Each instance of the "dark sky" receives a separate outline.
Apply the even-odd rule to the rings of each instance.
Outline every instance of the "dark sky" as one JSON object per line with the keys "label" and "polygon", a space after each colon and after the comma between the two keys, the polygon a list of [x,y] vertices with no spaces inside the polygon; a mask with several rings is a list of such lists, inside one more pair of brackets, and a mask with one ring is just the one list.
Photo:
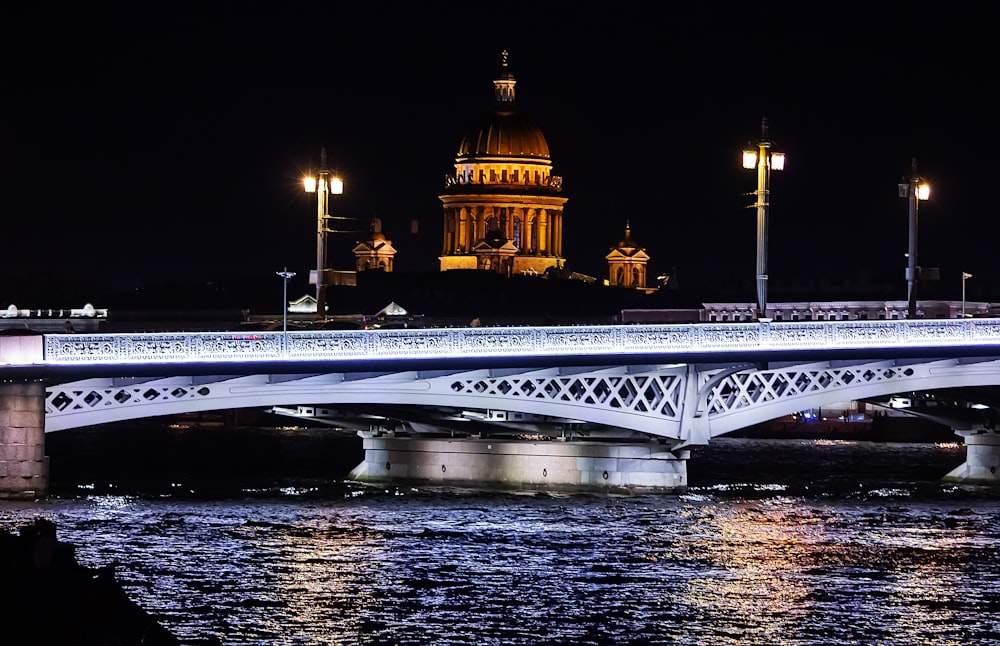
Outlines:
{"label": "dark sky", "polygon": [[[998,300],[996,164],[990,157],[998,150],[997,55],[986,10],[916,12],[909,4],[894,9],[810,4],[797,13],[733,12],[721,3],[700,3],[700,9],[668,9],[668,3],[364,3],[236,3],[210,2],[4,6],[3,159],[0,307],[31,290],[32,306],[79,306],[48,302],[44,295],[102,293],[94,283],[130,287],[168,282],[227,280],[241,275],[279,281],[272,273],[287,265],[303,282],[315,259],[315,201],[300,191],[300,173],[317,164],[321,146],[346,182],[346,193],[332,203],[335,216],[381,219],[397,250],[397,271],[435,270],[441,243],[442,210],[438,198],[463,133],[489,110],[501,49],[509,49],[520,104],[542,128],[550,145],[555,173],[565,178],[565,251],[570,269],[605,277],[605,255],[631,221],[633,236],[648,249],[653,276],[677,266],[683,285],[710,279],[753,279],[755,251],[754,174],[739,168],[740,149],[758,139],[761,117],[768,117],[775,146],[788,154],[787,170],[773,176],[769,258],[772,284],[823,275],[892,275],[903,300],[908,211],[896,188],[914,158],[935,192],[920,210],[920,264],[940,267],[942,280],[960,298],[961,271],[973,273],[968,296]],[[333,235],[329,254],[335,268],[350,269],[356,234]]]}

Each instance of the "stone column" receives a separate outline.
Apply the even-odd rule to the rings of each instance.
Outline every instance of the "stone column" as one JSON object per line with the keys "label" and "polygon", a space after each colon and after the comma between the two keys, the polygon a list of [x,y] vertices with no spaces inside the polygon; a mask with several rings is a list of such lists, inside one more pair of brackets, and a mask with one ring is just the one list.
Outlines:
{"label": "stone column", "polygon": [[955,431],[964,439],[967,453],[965,462],[944,477],[945,481],[973,484],[1000,485],[1000,432],[987,430],[980,431]]}
{"label": "stone column", "polygon": [[527,236],[526,249],[530,249],[535,255],[539,255],[540,251],[541,241],[540,240],[538,214],[536,209],[526,209],[525,213]]}
{"label": "stone column", "polygon": [[446,208],[444,218],[442,255],[446,256],[455,254],[456,242],[456,236],[459,228],[457,219],[456,209],[452,208]]}
{"label": "stone column", "polygon": [[544,255],[548,255],[550,250],[549,239],[549,227],[546,209],[540,209],[537,212],[538,228],[539,252]]}
{"label": "stone column", "polygon": [[478,226],[479,213],[475,207],[466,207],[465,227],[463,231],[463,239],[462,243],[465,253],[471,253],[473,248],[476,230]]}
{"label": "stone column", "polygon": [[466,231],[466,236],[464,244],[466,253],[472,253],[477,239],[477,232],[480,226],[481,212],[481,207],[468,207],[468,217]]}
{"label": "stone column", "polygon": [[[523,255],[527,248],[525,235],[526,227],[525,210],[522,208],[510,208],[511,218],[511,230],[516,234],[513,238],[518,249],[518,255]],[[516,226],[519,221],[520,227]]]}
{"label": "stone column", "polygon": [[553,230],[554,228],[552,246],[558,256],[563,259],[562,246],[562,209],[556,209],[552,212],[553,222]]}
{"label": "stone column", "polygon": [[48,463],[45,453],[45,385],[39,381],[0,381],[0,499],[33,499],[45,497],[48,492]]}

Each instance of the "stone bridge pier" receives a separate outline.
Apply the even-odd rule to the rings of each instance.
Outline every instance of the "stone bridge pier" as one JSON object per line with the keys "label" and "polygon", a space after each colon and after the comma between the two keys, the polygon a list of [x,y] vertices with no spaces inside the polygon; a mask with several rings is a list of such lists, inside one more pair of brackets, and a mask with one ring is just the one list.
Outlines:
{"label": "stone bridge pier", "polygon": [[45,411],[46,391],[44,382],[33,380],[5,380],[0,383],[0,499],[33,499],[45,497],[48,492],[48,460],[45,454]]}
{"label": "stone bridge pier", "polygon": [[993,430],[961,430],[955,432],[964,439],[966,447],[966,461],[944,477],[945,481],[987,485],[1000,485],[1000,432]]}
{"label": "stone bridge pier", "polygon": [[690,451],[671,451],[669,447],[655,442],[633,443],[616,443],[559,440],[533,441],[487,438],[434,438],[375,436],[362,434],[365,459],[349,476],[362,482],[513,489],[535,489],[607,491],[619,490],[682,493],[687,489],[686,464]]}

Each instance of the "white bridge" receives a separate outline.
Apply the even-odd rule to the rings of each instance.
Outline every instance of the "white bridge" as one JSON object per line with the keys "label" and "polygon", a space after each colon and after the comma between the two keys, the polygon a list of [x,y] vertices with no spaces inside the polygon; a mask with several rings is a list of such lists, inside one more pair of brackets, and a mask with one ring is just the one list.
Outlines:
{"label": "white bridge", "polygon": [[[138,418],[211,410],[258,407],[356,430],[365,437],[369,456],[363,475],[374,476],[374,464],[392,453],[394,438],[442,438],[471,441],[507,438],[506,448],[528,438],[539,447],[552,438],[570,442],[615,443],[640,458],[676,459],[688,445],[705,444],[713,437],[794,412],[840,402],[885,397],[897,393],[1000,384],[1000,319],[794,322],[556,327],[463,328],[253,333],[65,334],[0,338],[0,378],[42,379],[45,384],[45,432]],[[974,422],[959,431],[996,438],[992,428]],[[407,477],[430,478],[426,468],[409,463]],[[440,442],[419,451],[443,451]],[[610,459],[603,448],[593,458]],[[602,480],[615,480],[602,468]]]}

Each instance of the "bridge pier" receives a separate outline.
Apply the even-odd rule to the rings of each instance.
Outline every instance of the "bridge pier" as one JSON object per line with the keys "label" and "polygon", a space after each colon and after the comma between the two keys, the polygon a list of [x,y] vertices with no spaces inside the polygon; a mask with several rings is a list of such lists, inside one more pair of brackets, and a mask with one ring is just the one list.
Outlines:
{"label": "bridge pier", "polygon": [[993,430],[964,430],[955,432],[964,438],[967,453],[965,462],[945,476],[943,480],[971,484],[1000,485],[1000,432]]}
{"label": "bridge pier", "polygon": [[686,463],[689,452],[672,453],[666,446],[653,443],[620,443],[569,441],[537,441],[466,438],[433,438],[376,436],[364,438],[365,460],[351,472],[351,479],[367,482],[510,489],[545,489],[654,491],[665,493],[681,493],[687,489]]}
{"label": "bridge pier", "polygon": [[0,499],[34,499],[46,496],[48,492],[48,461],[45,455],[45,385],[40,381],[15,381],[0,381]]}

